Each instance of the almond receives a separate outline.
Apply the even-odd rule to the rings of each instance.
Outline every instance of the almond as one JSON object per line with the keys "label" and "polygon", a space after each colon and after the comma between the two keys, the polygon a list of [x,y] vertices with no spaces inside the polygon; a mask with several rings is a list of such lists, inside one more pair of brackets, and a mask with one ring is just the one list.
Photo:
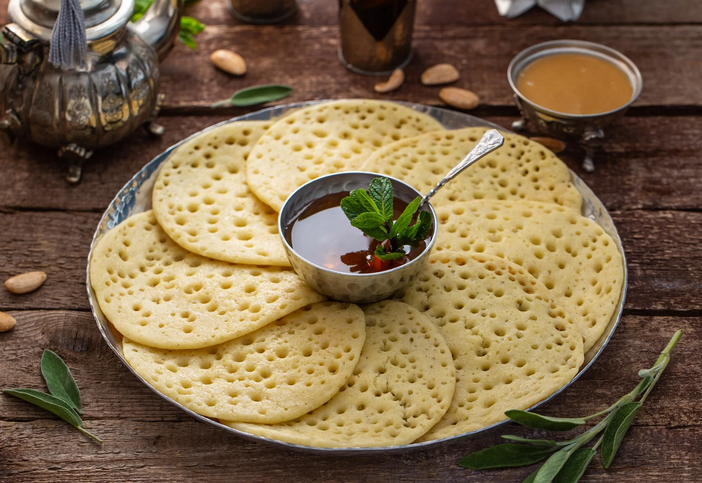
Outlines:
{"label": "almond", "polygon": [[531,140],[541,144],[552,151],[554,153],[559,153],[565,150],[567,145],[564,141],[558,139],[547,137],[530,137]]}
{"label": "almond", "polygon": [[442,88],[439,94],[440,99],[445,103],[449,105],[460,109],[467,110],[473,109],[479,105],[479,97],[474,92],[464,89],[453,87]]}
{"label": "almond", "polygon": [[425,85],[437,85],[450,83],[459,79],[460,75],[457,69],[451,64],[443,63],[445,64],[439,64],[429,68],[421,75],[421,82]]}
{"label": "almond", "polygon": [[16,321],[13,317],[6,313],[0,311],[0,332],[6,332],[10,330],[15,327]]}
{"label": "almond", "polygon": [[210,59],[213,64],[218,68],[228,73],[239,76],[244,75],[247,70],[245,61],[240,55],[230,50],[221,49],[212,53]]}
{"label": "almond", "polygon": [[379,93],[387,93],[395,90],[399,88],[403,83],[405,79],[405,75],[402,69],[395,69],[386,82],[375,84],[374,90]]}
{"label": "almond", "polygon": [[33,272],[29,272],[14,276],[5,281],[5,285],[8,291],[17,294],[22,294],[31,292],[37,289],[43,284],[47,277],[45,273],[41,271],[37,271]]}

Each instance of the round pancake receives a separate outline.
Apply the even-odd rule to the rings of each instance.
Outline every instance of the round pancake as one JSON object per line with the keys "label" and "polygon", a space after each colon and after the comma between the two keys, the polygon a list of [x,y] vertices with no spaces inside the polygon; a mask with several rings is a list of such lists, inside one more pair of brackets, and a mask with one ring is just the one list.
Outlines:
{"label": "round pancake", "polygon": [[290,266],[277,229],[277,213],[256,198],[245,183],[246,159],[254,145],[271,123],[267,122],[250,121],[230,123],[210,130],[186,142],[172,153],[159,172],[153,191],[153,209],[158,222],[172,239],[185,249],[204,256],[239,264]]}
{"label": "round pancake", "polygon": [[405,290],[403,300],[418,309],[436,324],[451,350],[456,369],[456,388],[450,408],[444,416],[420,441],[442,439],[482,428],[505,419],[504,412],[511,409],[526,409],[555,392],[574,377],[583,361],[582,338],[579,331],[549,299],[549,290],[520,267],[500,258],[451,252],[431,254],[427,267]]}
{"label": "round pancake", "polygon": [[306,305],[324,300],[322,296],[310,288],[291,270],[275,267],[262,267],[239,265],[208,259],[184,250],[170,239],[157,223],[152,212],[148,211],[131,217],[105,234],[94,249],[90,265],[91,283],[102,311],[120,333],[136,342],[154,347],[168,349],[189,349],[211,346],[249,333]]}
{"label": "round pancake", "polygon": [[298,417],[322,405],[335,395],[351,375],[358,362],[365,338],[364,314],[357,305],[328,302],[308,306],[243,337],[209,348],[181,351],[154,349],[125,339],[123,343],[124,356],[135,371],[160,392],[195,412],[209,417],[260,423],[276,423]]}
{"label": "round pancake", "polygon": [[551,292],[550,298],[560,305],[579,328],[584,338],[584,351],[587,352],[600,337],[610,321],[620,297],[623,281],[623,259],[613,239],[595,222],[561,206],[548,203],[482,200],[466,203],[453,203],[436,207],[440,228],[435,247],[435,251],[468,251],[501,257],[515,263],[541,281]]}
{"label": "round pancake", "polygon": [[370,100],[343,100],[318,104],[295,111],[280,119],[261,137],[248,158],[246,179],[250,189],[259,199],[277,211],[281,209],[283,203],[294,190],[311,180],[327,174],[356,169],[372,152],[383,146],[398,140],[442,128],[440,123],[427,115],[396,103]]}
{"label": "round pancake", "polygon": [[[518,135],[502,133],[505,138],[504,146],[489,154],[444,186],[431,200],[435,207],[451,202],[460,202],[482,199],[516,200],[523,199],[542,201],[559,204],[580,211],[582,200],[580,193],[572,184],[569,169],[557,156],[540,144]],[[466,155],[471,151],[488,128],[481,127],[429,133],[394,143],[376,151],[361,165],[360,170],[381,173],[404,181],[426,194]]]}
{"label": "round pancake", "polygon": [[396,301],[385,301],[364,307],[366,318],[366,341],[357,366],[344,387],[327,403],[311,412],[292,421],[269,425],[222,422],[247,433],[300,445],[320,447],[377,447],[409,444],[424,434],[439,421],[449,407],[455,387],[455,371],[449,348],[434,325],[424,316],[409,305]]}

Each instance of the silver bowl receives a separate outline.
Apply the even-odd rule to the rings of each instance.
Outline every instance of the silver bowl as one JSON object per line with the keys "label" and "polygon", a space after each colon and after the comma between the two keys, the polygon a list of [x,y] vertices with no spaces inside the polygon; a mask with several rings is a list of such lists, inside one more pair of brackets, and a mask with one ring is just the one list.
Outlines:
{"label": "silver bowl", "polygon": [[289,259],[293,268],[301,278],[316,291],[334,300],[361,304],[379,301],[390,297],[414,279],[424,265],[434,244],[438,230],[438,221],[435,211],[429,202],[419,209],[431,213],[433,229],[425,250],[416,258],[401,266],[378,273],[347,273],[335,271],[316,264],[302,257],[291,245],[285,237],[286,227],[312,202],[326,195],[368,187],[374,178],[383,177],[392,180],[394,196],[408,203],[418,196],[424,196],[411,186],[397,179],[376,173],[364,172],[342,172],[321,177],[307,183],[292,193],[284,203],[279,215],[278,228]]}
{"label": "silver bowl", "polygon": [[[603,129],[623,116],[631,105],[639,96],[642,90],[643,82],[640,71],[632,61],[621,53],[604,45],[580,40],[557,40],[537,44],[526,49],[515,56],[508,66],[508,81],[514,93],[515,101],[522,115],[522,119],[513,123],[512,127],[517,130],[524,129],[530,121],[540,132],[559,138],[568,137],[578,137],[588,153],[582,166],[589,172],[594,171],[592,152],[597,140],[604,137]],[[534,103],[524,96],[517,88],[517,80],[520,73],[527,65],[535,60],[546,56],[564,53],[572,53],[589,55],[602,58],[617,66],[628,78],[632,87],[632,95],[629,102],[616,109],[602,113],[583,115],[565,113],[551,110]]]}

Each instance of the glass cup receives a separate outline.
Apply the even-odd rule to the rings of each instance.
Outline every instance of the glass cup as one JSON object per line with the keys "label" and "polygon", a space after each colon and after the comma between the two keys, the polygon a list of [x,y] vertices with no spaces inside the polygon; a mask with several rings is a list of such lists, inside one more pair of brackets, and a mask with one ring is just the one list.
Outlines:
{"label": "glass cup", "polygon": [[289,17],[296,11],[297,7],[296,0],[228,0],[228,8],[230,12],[234,17],[243,22],[257,24],[267,24],[279,22]]}
{"label": "glass cup", "polygon": [[353,72],[368,75],[389,75],[394,69],[406,66],[410,61],[412,54],[411,44],[416,4],[416,0],[340,0],[340,47],[339,56],[342,64]]}

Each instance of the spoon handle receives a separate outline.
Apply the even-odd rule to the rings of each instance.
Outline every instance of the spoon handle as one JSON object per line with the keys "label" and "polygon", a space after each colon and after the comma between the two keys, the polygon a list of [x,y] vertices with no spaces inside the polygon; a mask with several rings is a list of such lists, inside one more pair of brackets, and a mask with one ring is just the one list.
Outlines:
{"label": "spoon handle", "polygon": [[450,170],[442,180],[428,193],[424,196],[420,204],[421,208],[429,199],[435,195],[437,191],[467,168],[488,154],[502,146],[504,142],[504,138],[496,129],[491,129],[486,132],[475,146],[454,168]]}

